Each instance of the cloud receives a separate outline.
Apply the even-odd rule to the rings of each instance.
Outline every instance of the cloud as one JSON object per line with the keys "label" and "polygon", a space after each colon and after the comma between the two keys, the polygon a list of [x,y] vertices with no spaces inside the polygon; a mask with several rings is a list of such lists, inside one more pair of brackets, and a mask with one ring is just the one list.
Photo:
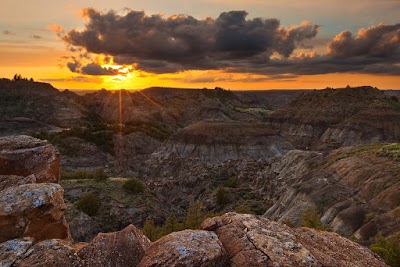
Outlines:
{"label": "cloud", "polygon": [[52,31],[56,33],[56,34],[60,34],[64,32],[64,31],[63,27],[58,24],[54,23],[54,24],[49,25],[48,24],[47,29]]}
{"label": "cloud", "polygon": [[32,38],[37,39],[41,39],[44,37],[37,35],[33,35]]}
{"label": "cloud", "polygon": [[15,33],[8,30],[4,30],[2,33],[4,34],[2,35],[17,35]]}
{"label": "cloud", "polygon": [[[265,75],[265,79],[285,77],[293,78],[298,75],[309,75],[333,73],[362,73],[392,75],[399,75],[400,45],[400,24],[392,25],[379,24],[366,29],[362,29],[355,35],[348,31],[344,31],[331,40],[315,38],[321,28],[310,21],[305,21],[298,25],[283,27],[278,19],[248,18],[247,11],[235,11],[223,12],[216,18],[197,19],[191,16],[177,15],[168,17],[158,14],[148,15],[143,11],[128,10],[126,14],[119,14],[112,10],[104,13],[91,8],[81,11],[86,22],[83,29],[73,29],[65,33],[60,25],[57,30],[71,52],[85,52],[106,57],[115,64],[132,66],[138,70],[156,74],[181,72],[189,70],[223,70],[227,72]],[[115,75],[119,70],[103,68],[96,61],[84,64],[81,58],[68,63],[67,67],[74,72],[91,75]],[[206,82],[215,78],[197,78]],[[325,43],[326,53],[321,51]],[[305,48],[310,53],[303,53]]]}
{"label": "cloud", "polygon": [[380,25],[373,26],[367,29],[360,29],[355,37],[350,31],[347,30],[338,34],[328,46],[328,55],[334,58],[362,57],[371,58],[377,58],[400,59],[400,24],[392,25],[378,24]]}
{"label": "cloud", "polygon": [[[106,68],[101,66],[97,63],[92,62],[87,64],[82,64],[79,60],[74,57],[72,57],[73,62],[67,62],[66,65],[68,69],[72,72],[78,73],[86,75],[98,76],[107,75],[115,75],[119,74],[119,68],[112,68],[110,67]],[[80,59],[85,58],[86,55],[82,55],[81,54]]]}
{"label": "cloud", "polygon": [[244,60],[257,56],[269,59],[272,54],[276,52],[285,57],[289,57],[298,43],[304,40],[314,38],[318,31],[318,27],[309,22],[287,28],[281,27],[278,19],[263,19],[259,18],[247,19],[247,11],[233,11],[221,13],[217,19],[207,18],[199,20],[189,16],[178,15],[165,18],[161,15],[148,15],[142,11],[130,10],[126,15],[120,15],[112,11],[101,13],[94,9],[84,9],[84,15],[87,21],[84,30],[73,29],[63,35],[63,39],[69,46],[83,48],[91,53],[113,56],[116,63],[121,64],[136,64],[137,68],[154,73],[174,72],[192,69],[219,69],[227,67],[231,60]]}

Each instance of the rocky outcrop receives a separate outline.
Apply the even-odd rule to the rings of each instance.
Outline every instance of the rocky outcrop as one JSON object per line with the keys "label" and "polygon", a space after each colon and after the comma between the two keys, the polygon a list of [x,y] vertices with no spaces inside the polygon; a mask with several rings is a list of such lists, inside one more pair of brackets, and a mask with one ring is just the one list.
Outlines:
{"label": "rocky outcrop", "polygon": [[361,267],[366,266],[388,266],[381,260],[376,258],[372,252],[361,246],[336,234],[318,231],[306,228],[290,228],[286,225],[277,223],[257,216],[232,213],[228,213],[221,216],[208,219],[204,221],[200,228],[202,229],[215,231],[222,243],[227,253],[231,266],[306,266],[357,266]]}
{"label": "rocky outcrop", "polygon": [[275,133],[275,131],[263,124],[228,121],[203,121],[187,127],[180,131],[162,150],[154,154],[164,159],[167,158],[181,159],[185,160],[192,159],[205,163],[223,162],[228,160],[245,159],[251,159],[266,160],[274,157],[283,155],[293,148],[293,146]]}
{"label": "rocky outcrop", "polygon": [[9,136],[0,138],[0,169],[2,175],[16,175],[25,177],[32,174],[35,175],[37,183],[58,183],[60,178],[60,171],[59,166],[60,160],[60,156],[58,152],[51,144],[46,141],[41,140],[28,136],[21,135],[19,136]]}
{"label": "rocky outcrop", "polygon": [[0,244],[0,266],[5,267],[15,266],[14,265],[14,263],[24,257],[25,254],[28,250],[33,244],[34,240],[33,238],[23,238],[21,239],[15,239],[4,242]]}
{"label": "rocky outcrop", "polygon": [[28,184],[7,188],[0,192],[0,243],[7,240],[22,237],[32,237],[38,240],[42,240],[54,238],[65,239],[70,238],[69,229],[63,214],[66,207],[63,198],[63,190],[61,186],[57,184]]}
{"label": "rocky outcrop", "polygon": [[321,216],[321,222],[336,232],[347,237],[354,235],[360,241],[368,246],[376,235],[390,236],[400,230],[396,223],[400,208],[398,193],[400,186],[400,162],[395,158],[399,144],[371,144],[340,148],[328,154],[304,151],[292,151],[271,166],[276,176],[276,189],[274,199],[274,205],[267,210],[265,217],[283,222],[288,221],[295,225],[300,225],[302,217],[307,209],[317,210]]}
{"label": "rocky outcrop", "polygon": [[315,90],[302,94],[286,106],[272,113],[266,120],[272,128],[276,129],[279,133],[290,141],[298,148],[305,149],[305,148],[320,149],[335,147],[339,145],[351,145],[375,142],[398,142],[400,139],[400,106],[397,101],[388,97],[381,91],[375,88],[364,86],[365,87],[335,89]]}
{"label": "rocky outcrop", "polygon": [[51,239],[52,240],[47,240],[37,243],[28,249],[24,254],[25,255],[19,257],[20,259],[15,262],[13,266],[26,267],[51,267],[55,266],[76,267],[81,267],[85,266],[82,261],[78,256],[74,248],[67,242],[63,240]]}
{"label": "rocky outcrop", "polygon": [[130,225],[119,232],[109,233],[99,233],[88,245],[79,250],[79,257],[84,260],[85,266],[89,267],[106,266],[117,266],[121,267],[136,266],[140,261],[144,255],[146,250],[150,245],[149,239],[142,234],[142,232],[132,225]]}
{"label": "rocky outcrop", "polygon": [[146,251],[146,253],[139,265],[140,267],[173,266],[178,266],[219,267],[226,266],[226,256],[225,251],[221,243],[215,233],[206,231],[192,230],[185,230],[178,232],[172,233],[153,243]]}
{"label": "rocky outcrop", "polygon": [[36,183],[36,179],[35,175],[32,174],[25,177],[14,175],[0,175],[0,191],[1,191],[9,187],[26,184]]}
{"label": "rocky outcrop", "polygon": [[13,239],[0,244],[0,266],[5,267],[17,266],[24,267],[51,267],[55,266],[76,267],[84,266],[82,261],[78,256],[74,248],[67,242],[63,240],[53,239],[44,241],[34,244],[34,238],[23,238],[21,239]]}

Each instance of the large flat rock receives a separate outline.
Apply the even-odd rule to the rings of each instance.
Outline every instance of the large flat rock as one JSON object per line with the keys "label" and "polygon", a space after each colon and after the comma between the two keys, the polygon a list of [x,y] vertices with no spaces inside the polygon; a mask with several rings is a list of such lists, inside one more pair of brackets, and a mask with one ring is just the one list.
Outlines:
{"label": "large flat rock", "polygon": [[28,136],[21,135],[17,136],[9,136],[0,138],[0,175],[16,175],[25,177],[34,174],[38,183],[43,183],[47,182],[54,183],[58,183],[60,178],[60,170],[59,166],[60,162],[60,155],[53,145],[52,145],[46,141],[41,140]]}

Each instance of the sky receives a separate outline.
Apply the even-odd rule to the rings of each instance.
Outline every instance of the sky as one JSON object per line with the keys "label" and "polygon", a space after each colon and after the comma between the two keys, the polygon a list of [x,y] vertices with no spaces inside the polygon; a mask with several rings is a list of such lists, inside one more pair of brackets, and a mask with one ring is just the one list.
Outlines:
{"label": "sky", "polygon": [[278,1],[264,0],[169,0],[138,1],[134,0],[82,0],[78,1],[48,0],[1,0],[0,19],[0,77],[11,78],[17,73],[37,81],[48,82],[60,89],[140,89],[154,86],[196,88],[213,88],[217,86],[232,90],[263,89],[306,89],[369,85],[384,89],[400,89],[400,0],[305,0],[301,1],[283,0]]}

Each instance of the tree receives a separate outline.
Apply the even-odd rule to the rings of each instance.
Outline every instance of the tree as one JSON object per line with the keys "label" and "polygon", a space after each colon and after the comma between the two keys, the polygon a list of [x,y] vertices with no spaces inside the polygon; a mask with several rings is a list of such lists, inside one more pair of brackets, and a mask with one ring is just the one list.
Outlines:
{"label": "tree", "polygon": [[174,212],[171,212],[167,218],[164,224],[163,229],[163,235],[166,235],[173,232],[181,230],[181,228],[182,228],[180,224],[175,216]]}
{"label": "tree", "polygon": [[160,227],[156,227],[153,220],[146,219],[142,230],[143,234],[149,238],[150,240],[154,242],[155,241],[161,237],[161,231]]}
{"label": "tree", "polygon": [[207,214],[203,206],[200,202],[196,202],[189,208],[184,220],[184,227],[187,229],[198,229],[200,225],[207,216],[206,217]]}
{"label": "tree", "polygon": [[398,233],[386,239],[384,237],[380,236],[379,236],[375,239],[375,243],[371,246],[371,250],[381,256],[387,264],[393,267],[400,267],[400,233]]}

